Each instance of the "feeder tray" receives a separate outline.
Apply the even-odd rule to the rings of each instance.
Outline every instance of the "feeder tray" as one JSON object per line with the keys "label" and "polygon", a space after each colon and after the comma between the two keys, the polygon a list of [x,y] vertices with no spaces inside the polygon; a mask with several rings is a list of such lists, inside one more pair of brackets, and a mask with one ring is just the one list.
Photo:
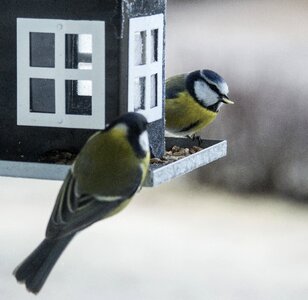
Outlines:
{"label": "feeder tray", "polygon": [[[227,142],[219,140],[203,140],[199,145],[198,141],[193,141],[186,138],[166,138],[166,149],[169,150],[174,146],[178,146],[182,148],[191,148],[195,146],[202,148],[203,149],[195,153],[184,156],[175,161],[159,163],[152,163],[145,181],[144,186],[149,187],[153,187],[185,174],[207,164],[226,156],[227,150]],[[64,157],[56,151],[47,154],[52,158],[57,158],[60,162],[59,164],[54,161],[50,163],[42,162],[32,162],[10,161],[0,160],[0,176],[18,177],[42,179],[57,180],[63,180],[71,166],[72,159],[68,159],[75,155],[64,151]],[[44,161],[45,158],[40,161]]]}
{"label": "feeder tray", "polygon": [[208,164],[223,157],[227,155],[227,142],[223,140],[202,140],[200,145],[198,141],[193,141],[186,138],[166,138],[166,148],[168,152],[171,148],[175,145],[185,149],[189,148],[198,147],[203,149],[195,153],[184,156],[177,160],[169,163],[163,164],[151,164],[148,174],[145,181],[144,186],[151,187],[157,186],[161,184],[169,181],[175,178],[188,173],[198,168]]}

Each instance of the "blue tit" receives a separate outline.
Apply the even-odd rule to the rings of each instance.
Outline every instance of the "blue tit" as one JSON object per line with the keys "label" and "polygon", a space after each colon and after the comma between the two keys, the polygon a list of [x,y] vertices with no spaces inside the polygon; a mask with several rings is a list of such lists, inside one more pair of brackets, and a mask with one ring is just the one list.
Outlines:
{"label": "blue tit", "polygon": [[222,77],[216,73],[210,70],[199,70],[187,74],[183,74],[171,77],[166,82],[166,105],[165,109],[166,113],[166,130],[174,135],[183,136],[192,136],[211,123],[216,117],[220,109],[223,104],[233,104],[235,103],[228,98],[228,85]]}
{"label": "blue tit", "polygon": [[89,139],[80,152],[65,179],[57,197],[56,202],[47,227],[45,238],[33,252],[15,269],[14,274],[18,282],[24,283],[29,291],[36,294],[40,291],[54,265],[68,244],[77,233],[96,222],[116,214],[126,207],[132,197],[141,187],[147,173],[150,157],[148,134],[146,129],[147,121],[142,115],[135,113],[127,113],[116,120],[105,130],[96,133]]}

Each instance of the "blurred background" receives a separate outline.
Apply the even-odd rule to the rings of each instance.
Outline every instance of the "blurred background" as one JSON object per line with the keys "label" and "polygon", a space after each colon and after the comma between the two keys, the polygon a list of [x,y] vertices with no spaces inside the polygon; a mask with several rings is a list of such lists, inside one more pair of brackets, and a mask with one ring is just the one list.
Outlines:
{"label": "blurred background", "polygon": [[[308,207],[305,203],[308,195],[308,1],[296,1],[243,1],[192,1],[169,0],[167,18],[167,76],[203,68],[213,69],[223,76],[229,84],[230,95],[237,105],[223,107],[216,121],[202,133],[203,138],[228,139],[228,157],[155,189],[143,189],[121,214],[89,228],[74,240],[62,256],[37,299],[110,299],[185,300],[189,299],[234,300],[265,300],[306,299],[308,295]],[[5,178],[0,178],[0,246],[0,299],[34,299],[22,286],[17,285],[11,273],[15,267],[41,240],[61,182]]]}
{"label": "blurred background", "polygon": [[229,85],[230,95],[236,102],[235,106],[223,108],[217,120],[202,133],[205,138],[227,138],[229,146],[228,158],[201,170],[197,175],[201,183],[210,182],[224,188],[240,191],[259,192],[268,191],[290,196],[297,199],[308,200],[308,35],[308,1],[226,1],[169,1],[167,45],[167,76],[202,68],[213,69],[223,76]]}

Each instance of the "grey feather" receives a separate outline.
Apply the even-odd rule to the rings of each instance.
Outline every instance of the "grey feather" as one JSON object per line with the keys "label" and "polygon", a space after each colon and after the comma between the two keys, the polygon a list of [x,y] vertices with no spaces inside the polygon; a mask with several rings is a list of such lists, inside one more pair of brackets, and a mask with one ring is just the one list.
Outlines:
{"label": "grey feather", "polygon": [[177,75],[170,78],[166,81],[166,99],[172,99],[177,98],[178,94],[181,92],[185,91],[186,87],[186,74],[179,74],[181,75]]}
{"label": "grey feather", "polygon": [[52,239],[44,239],[41,243],[20,265],[14,270],[14,274],[18,282],[25,283],[27,289],[31,292],[35,294],[39,292],[44,284],[55,264],[62,253],[68,244],[75,235],[70,235],[63,238],[54,240]]}

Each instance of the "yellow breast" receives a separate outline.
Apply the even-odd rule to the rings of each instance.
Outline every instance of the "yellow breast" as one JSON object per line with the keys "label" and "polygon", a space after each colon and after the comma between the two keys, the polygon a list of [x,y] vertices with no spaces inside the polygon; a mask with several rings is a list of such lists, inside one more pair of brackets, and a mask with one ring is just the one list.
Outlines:
{"label": "yellow breast", "polygon": [[166,99],[166,129],[170,132],[179,135],[190,135],[195,133],[199,131],[203,128],[210,124],[216,117],[217,113],[209,110],[205,108],[195,101],[187,91],[179,93],[178,98],[172,99]]}

